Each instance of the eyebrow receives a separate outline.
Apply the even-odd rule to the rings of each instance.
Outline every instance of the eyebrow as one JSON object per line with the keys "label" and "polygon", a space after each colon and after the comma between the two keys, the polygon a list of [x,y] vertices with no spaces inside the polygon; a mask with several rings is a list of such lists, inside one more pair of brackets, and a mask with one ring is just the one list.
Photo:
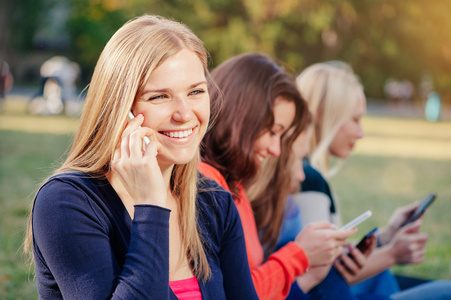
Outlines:
{"label": "eyebrow", "polygon": [[[173,89],[165,88],[163,89],[149,90],[145,90],[144,89],[143,94],[152,93],[165,93],[173,91],[171,90]],[[191,89],[203,84],[207,85],[207,81],[200,81],[202,82],[195,83],[189,86],[188,89]]]}
{"label": "eyebrow", "polygon": [[277,123],[273,125],[275,126],[279,126],[281,130],[285,129],[285,126],[283,124]]}

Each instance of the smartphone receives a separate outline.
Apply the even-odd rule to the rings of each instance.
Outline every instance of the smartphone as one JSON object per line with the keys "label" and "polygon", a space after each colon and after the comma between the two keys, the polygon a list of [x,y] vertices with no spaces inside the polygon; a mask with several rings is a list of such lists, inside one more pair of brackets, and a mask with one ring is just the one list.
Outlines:
{"label": "smartphone", "polygon": [[[147,146],[150,142],[150,141],[149,137],[145,136],[143,138],[143,150],[144,152]],[[135,117],[132,111],[129,111],[128,118],[129,116],[129,120],[131,120],[135,118]]]}
{"label": "smartphone", "polygon": [[375,234],[378,229],[378,227],[376,227],[371,230],[357,243],[356,248],[360,250],[360,252],[364,253],[371,245],[374,238],[375,238]]}
{"label": "smartphone", "polygon": [[341,229],[344,230],[355,227],[367,219],[372,215],[372,212],[369,210],[367,210],[359,216],[354,219],[348,223],[344,225]]}
{"label": "smartphone", "polygon": [[418,207],[412,214],[401,226],[401,227],[406,225],[409,223],[413,222],[419,218],[424,212],[429,205],[435,200],[436,196],[436,194],[434,193],[430,193],[430,194],[426,196],[426,198],[422,201]]}

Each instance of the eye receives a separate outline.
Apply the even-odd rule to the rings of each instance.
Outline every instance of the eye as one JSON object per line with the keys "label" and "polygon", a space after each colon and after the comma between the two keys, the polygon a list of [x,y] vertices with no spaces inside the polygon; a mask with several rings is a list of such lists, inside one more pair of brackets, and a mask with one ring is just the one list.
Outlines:
{"label": "eye", "polygon": [[156,100],[159,99],[163,99],[167,98],[167,96],[163,94],[159,95],[153,96],[149,98],[148,97],[148,101]]}
{"label": "eye", "polygon": [[189,93],[189,95],[198,95],[206,93],[204,92],[206,91],[201,89],[197,89]]}
{"label": "eye", "polygon": [[269,131],[269,132],[271,136],[275,136],[276,134],[276,132],[272,130]]}

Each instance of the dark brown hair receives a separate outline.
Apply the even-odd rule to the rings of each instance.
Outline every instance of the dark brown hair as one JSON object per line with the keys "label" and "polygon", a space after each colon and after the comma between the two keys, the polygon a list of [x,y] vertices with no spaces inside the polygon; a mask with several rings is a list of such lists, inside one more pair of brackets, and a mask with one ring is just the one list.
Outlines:
{"label": "dark brown hair", "polygon": [[[217,85],[209,87],[210,96],[212,104],[223,96],[224,103],[215,123],[207,133],[204,139],[204,146],[202,152],[203,160],[217,168],[224,177],[231,190],[234,197],[238,196],[238,185],[248,186],[255,180],[258,169],[255,160],[254,143],[261,135],[272,128],[274,121],[273,111],[275,102],[278,97],[282,97],[286,100],[295,104],[295,118],[292,125],[282,136],[282,140],[285,145],[281,145],[281,160],[286,162],[286,176],[290,176],[291,169],[288,165],[292,144],[305,126],[305,117],[308,113],[308,109],[297,88],[293,77],[268,56],[260,53],[246,53],[232,58],[226,61],[213,70],[211,74]],[[259,214],[271,214],[271,211],[260,211],[259,201],[280,201],[280,199],[268,199],[255,199],[256,211],[256,220],[258,228],[265,228],[269,224],[259,224],[260,219]],[[265,176],[272,176],[272,174],[265,174]],[[284,206],[282,202],[277,204]],[[273,195],[278,195],[274,191]],[[289,189],[289,186],[283,188]]]}

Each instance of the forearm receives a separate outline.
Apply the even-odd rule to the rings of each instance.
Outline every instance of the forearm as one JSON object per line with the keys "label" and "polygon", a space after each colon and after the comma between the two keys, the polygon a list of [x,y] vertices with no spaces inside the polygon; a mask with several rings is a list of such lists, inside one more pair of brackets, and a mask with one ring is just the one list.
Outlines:
{"label": "forearm", "polygon": [[296,277],[304,273],[308,266],[308,260],[302,249],[293,243],[289,243],[270,256],[267,261],[258,267],[251,270],[253,282],[258,295],[260,299],[285,299],[289,292],[290,288]]}
{"label": "forearm", "polygon": [[321,282],[326,276],[329,271],[331,266],[329,265],[330,266],[318,267],[313,268],[308,272],[301,275],[296,278],[296,281],[300,289],[305,293],[309,292],[309,291]]}

